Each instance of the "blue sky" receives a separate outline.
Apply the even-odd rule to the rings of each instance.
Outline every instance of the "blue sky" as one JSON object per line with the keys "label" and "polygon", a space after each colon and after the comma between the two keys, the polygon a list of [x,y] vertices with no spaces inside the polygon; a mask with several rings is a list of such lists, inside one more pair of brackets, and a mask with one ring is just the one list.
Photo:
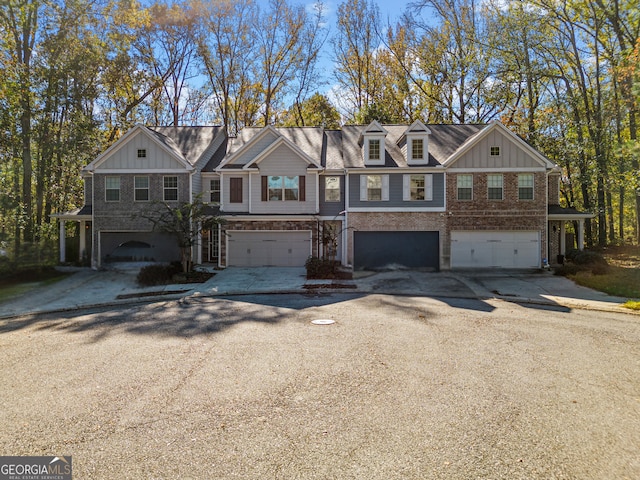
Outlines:
{"label": "blue sky", "polygon": [[[337,12],[338,7],[344,0],[322,0],[326,14],[326,20],[329,31],[329,37],[325,43],[319,69],[322,72],[324,79],[329,84],[320,90],[325,92],[329,90],[334,81],[331,77],[333,69],[333,55],[331,43],[331,37],[336,34]],[[379,7],[382,26],[388,23],[394,24],[397,19],[403,14],[408,4],[416,0],[379,0],[375,2]],[[307,3],[307,9],[312,12],[314,3]]]}

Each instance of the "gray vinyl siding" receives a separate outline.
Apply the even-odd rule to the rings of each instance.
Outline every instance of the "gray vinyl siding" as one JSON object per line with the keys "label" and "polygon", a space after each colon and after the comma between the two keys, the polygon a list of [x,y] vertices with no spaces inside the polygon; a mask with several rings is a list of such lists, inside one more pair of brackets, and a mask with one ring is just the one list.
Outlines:
{"label": "gray vinyl siding", "polygon": [[[433,199],[430,201],[403,201],[403,175],[412,173],[391,173],[387,174],[373,173],[369,175],[389,175],[389,201],[360,201],[360,174],[351,174],[348,176],[349,186],[349,208],[376,208],[385,207],[390,208],[394,207],[415,208],[425,207],[426,208],[444,208],[445,204],[445,185],[443,173],[433,173]],[[421,174],[424,172],[416,172],[416,174]]]}
{"label": "gray vinyl siding", "polygon": [[[226,212],[249,212],[249,176],[244,173],[233,173],[229,172],[224,174],[221,179],[222,197],[222,210]],[[243,199],[242,203],[230,203],[230,179],[235,177],[242,178],[242,191]]]}
{"label": "gray vinyl siding", "polygon": [[232,159],[231,164],[237,167],[239,166],[248,164],[250,162],[257,156],[261,153],[273,143],[275,138],[273,134],[269,132],[250,146],[237,157]]}
{"label": "gray vinyl siding", "polygon": [[345,210],[345,177],[342,175],[333,175],[327,174],[326,176],[340,176],[340,202],[325,202],[325,182],[324,180],[325,176],[320,176],[319,180],[319,214],[323,216],[335,216]]}
{"label": "gray vinyl siding", "polygon": [[[260,214],[316,214],[316,192],[317,172],[307,171],[308,164],[295,152],[285,145],[280,145],[272,153],[258,163],[259,173],[251,175],[251,213]],[[262,201],[261,176],[305,176],[305,201]]]}

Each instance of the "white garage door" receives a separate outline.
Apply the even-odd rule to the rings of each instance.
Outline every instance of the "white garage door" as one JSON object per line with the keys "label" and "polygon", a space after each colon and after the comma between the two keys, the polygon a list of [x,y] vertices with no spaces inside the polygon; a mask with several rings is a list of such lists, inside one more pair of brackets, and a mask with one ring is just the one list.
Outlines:
{"label": "white garage door", "polygon": [[537,231],[452,231],[451,236],[451,268],[458,268],[499,267],[504,268],[536,268],[541,266],[540,253],[540,235]]}
{"label": "white garage door", "polygon": [[228,243],[228,266],[303,266],[311,253],[311,231],[280,231],[276,232],[254,231],[228,231],[227,235]]}

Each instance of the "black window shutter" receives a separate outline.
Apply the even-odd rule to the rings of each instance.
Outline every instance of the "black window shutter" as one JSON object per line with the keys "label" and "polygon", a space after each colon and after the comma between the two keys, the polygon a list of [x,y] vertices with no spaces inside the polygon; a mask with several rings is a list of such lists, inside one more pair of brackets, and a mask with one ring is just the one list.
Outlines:
{"label": "black window shutter", "polygon": [[304,176],[299,176],[299,201],[306,201],[306,176],[302,175]]}

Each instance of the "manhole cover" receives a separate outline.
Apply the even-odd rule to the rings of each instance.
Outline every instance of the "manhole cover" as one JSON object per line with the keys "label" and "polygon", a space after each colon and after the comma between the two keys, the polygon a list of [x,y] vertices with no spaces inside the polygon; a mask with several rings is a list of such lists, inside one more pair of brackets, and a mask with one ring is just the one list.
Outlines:
{"label": "manhole cover", "polygon": [[328,325],[333,324],[336,322],[334,320],[328,319],[319,319],[311,321],[312,324],[317,325]]}

